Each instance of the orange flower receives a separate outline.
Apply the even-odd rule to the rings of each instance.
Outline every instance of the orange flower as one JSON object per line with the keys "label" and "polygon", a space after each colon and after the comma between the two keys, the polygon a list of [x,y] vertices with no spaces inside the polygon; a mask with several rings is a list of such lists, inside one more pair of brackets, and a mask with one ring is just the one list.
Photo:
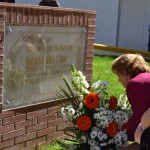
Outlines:
{"label": "orange flower", "polygon": [[124,131],[122,130],[127,130],[128,126],[128,124],[126,123],[122,125],[121,130]]}
{"label": "orange flower", "polygon": [[83,131],[87,131],[91,126],[92,125],[92,121],[91,121],[90,117],[86,116],[80,116],[77,120],[76,124],[79,129]]}
{"label": "orange flower", "polygon": [[91,109],[95,108],[99,106],[100,100],[97,94],[95,93],[91,93],[93,92],[89,93],[88,96],[87,94],[84,100],[85,105],[89,108]]}
{"label": "orange flower", "polygon": [[117,106],[118,102],[117,98],[115,96],[111,96],[109,102],[109,106],[111,110],[115,110]]}
{"label": "orange flower", "polygon": [[106,129],[107,134],[111,137],[115,136],[118,132],[118,127],[116,123],[115,122],[111,122],[113,123],[110,123]]}

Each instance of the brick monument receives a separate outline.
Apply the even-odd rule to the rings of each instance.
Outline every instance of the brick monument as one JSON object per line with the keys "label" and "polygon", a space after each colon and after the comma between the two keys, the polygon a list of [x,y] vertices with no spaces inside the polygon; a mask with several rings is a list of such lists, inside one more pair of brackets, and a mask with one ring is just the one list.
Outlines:
{"label": "brick monument", "polygon": [[38,145],[44,145],[56,138],[58,139],[62,139],[66,136],[62,130],[67,126],[71,126],[69,122],[65,122],[63,118],[61,117],[59,103],[55,101],[56,86],[61,82],[61,77],[63,73],[69,76],[70,68],[71,64],[73,64],[85,74],[89,83],[91,83],[92,77],[92,65],[94,46],[94,40],[96,25],[96,13],[95,11],[66,8],[58,8],[41,6],[0,3],[0,150],[7,150],[36,149]]}

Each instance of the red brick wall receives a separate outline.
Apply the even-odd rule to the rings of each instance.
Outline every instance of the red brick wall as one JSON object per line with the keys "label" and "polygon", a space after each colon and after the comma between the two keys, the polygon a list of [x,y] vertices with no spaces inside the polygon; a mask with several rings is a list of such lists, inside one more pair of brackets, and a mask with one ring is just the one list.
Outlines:
{"label": "red brick wall", "polygon": [[[55,138],[59,139],[63,139],[65,136],[62,130],[67,126],[72,124],[64,121],[61,116],[59,104],[53,101],[47,103],[30,106],[14,110],[4,111],[0,109],[0,150],[11,150],[32,149],[36,149],[37,145],[44,145],[48,142],[53,140]],[[27,25],[43,25],[43,24],[51,26],[55,25],[64,26],[82,26],[86,27],[87,31],[86,42],[86,49],[85,70],[87,79],[90,84],[92,77],[92,62],[94,46],[94,39],[96,24],[96,15],[95,11],[83,10],[66,8],[42,7],[30,5],[21,5],[15,4],[1,3],[0,6],[0,106],[2,106],[2,95],[3,73],[3,60],[4,40],[5,24]]]}

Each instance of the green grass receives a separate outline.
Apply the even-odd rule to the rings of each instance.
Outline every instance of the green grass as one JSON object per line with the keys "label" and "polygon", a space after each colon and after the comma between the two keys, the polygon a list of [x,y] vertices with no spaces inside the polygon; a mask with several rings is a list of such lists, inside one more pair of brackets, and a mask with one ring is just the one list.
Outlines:
{"label": "green grass", "polygon": [[98,79],[101,80],[107,80],[109,84],[108,88],[108,92],[118,97],[121,94],[125,92],[125,90],[118,80],[117,76],[113,73],[112,74],[111,67],[112,62],[115,58],[116,57],[100,56],[94,56],[93,63],[93,69],[92,78],[93,82],[97,81]]}
{"label": "green grass", "polygon": [[51,144],[50,144],[45,147],[41,147],[40,150],[64,150],[62,148],[59,144],[55,143]]}
{"label": "green grass", "polygon": [[[98,79],[101,80],[107,80],[109,84],[108,89],[108,93],[111,93],[111,95],[115,95],[116,97],[120,97],[118,96],[126,91],[125,90],[118,80],[117,76],[116,75],[112,73],[111,69],[111,65],[112,61],[116,58],[115,57],[101,56],[94,56],[93,61],[93,67],[92,78],[92,82],[94,82],[98,80]],[[62,150],[62,147],[58,144],[55,142],[52,144],[51,144],[46,147],[42,147],[41,150]],[[150,66],[150,61],[147,60],[147,61]]]}
{"label": "green grass", "polygon": [[[41,146],[40,150],[64,150],[64,148],[65,146],[63,145],[68,144],[72,143],[68,141],[59,142],[61,141],[54,140],[50,145],[49,143],[46,147],[42,146],[44,147]],[[62,143],[60,144],[57,143]],[[64,146],[61,146],[62,145]]]}
{"label": "green grass", "polygon": [[52,145],[54,144],[50,145],[52,144],[49,145],[45,147],[41,147],[41,149],[39,150],[63,150],[61,146],[58,144],[56,144]]}

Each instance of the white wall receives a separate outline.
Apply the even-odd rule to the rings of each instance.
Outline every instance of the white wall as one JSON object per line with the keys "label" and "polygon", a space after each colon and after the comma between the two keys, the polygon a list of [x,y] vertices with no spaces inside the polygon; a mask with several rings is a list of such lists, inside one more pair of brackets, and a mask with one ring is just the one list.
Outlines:
{"label": "white wall", "polygon": [[[116,46],[126,48],[147,51],[148,33],[147,27],[150,22],[150,0],[96,0],[58,0],[59,4],[60,2],[61,7],[76,8],[82,9],[95,10],[97,13],[95,42],[97,43],[104,44],[112,46]],[[16,3],[29,4],[39,5],[40,0],[16,0]],[[120,1],[121,4],[120,11],[118,11],[118,7]],[[120,19],[118,22],[118,13],[120,15]],[[116,25],[119,23],[119,26]]]}
{"label": "white wall", "polygon": [[60,0],[61,3],[60,3],[62,7],[78,8],[83,9],[94,10],[97,12],[96,25],[96,29],[95,42],[98,43],[104,44],[111,45],[111,46],[116,44],[117,23],[118,15],[118,5],[119,1],[117,0],[109,1],[111,0],[76,0],[72,1],[70,0]]}
{"label": "white wall", "polygon": [[148,30],[148,25],[150,22],[150,0],[146,0],[145,3],[145,13],[143,27],[143,33],[142,46],[141,45],[142,48],[141,49],[145,51],[147,51],[148,47],[148,37],[149,39]]}
{"label": "white wall", "polygon": [[150,22],[150,0],[122,0],[121,8],[120,25],[119,31],[118,46],[120,47],[138,50],[147,51],[148,37],[148,25]]}
{"label": "white wall", "polygon": [[[58,0],[58,3],[59,1],[61,7],[72,8],[84,9],[89,10],[94,10],[97,12],[96,25],[96,29],[95,42],[112,46],[115,46],[116,44],[117,27],[118,11],[119,0],[80,0]],[[16,0],[16,3],[28,4],[32,4],[37,5],[41,1],[39,0]]]}
{"label": "white wall", "polygon": [[15,0],[15,3],[25,4],[29,4],[38,5],[40,1],[41,0]]}

